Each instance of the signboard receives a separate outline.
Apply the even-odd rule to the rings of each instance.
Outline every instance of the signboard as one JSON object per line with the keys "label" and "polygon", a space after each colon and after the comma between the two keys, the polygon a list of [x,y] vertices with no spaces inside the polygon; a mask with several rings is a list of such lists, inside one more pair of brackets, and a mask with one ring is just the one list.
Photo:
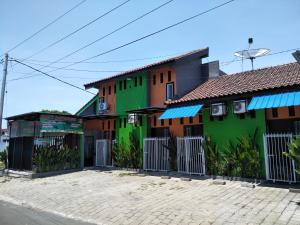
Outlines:
{"label": "signboard", "polygon": [[44,115],[40,116],[41,127],[40,131],[46,133],[44,132],[51,133],[71,133],[82,134],[83,130],[82,119],[80,119],[64,116]]}

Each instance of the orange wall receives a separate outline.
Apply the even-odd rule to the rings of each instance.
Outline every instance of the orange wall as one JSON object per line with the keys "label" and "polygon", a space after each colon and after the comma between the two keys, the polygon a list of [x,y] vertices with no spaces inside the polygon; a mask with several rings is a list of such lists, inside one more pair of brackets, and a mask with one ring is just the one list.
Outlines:
{"label": "orange wall", "polygon": [[[174,82],[174,95],[176,95],[176,70],[170,67],[165,67],[167,68],[163,68],[151,71],[150,76],[150,106],[164,106],[164,102],[166,101],[166,84],[170,82]],[[168,81],[168,71],[171,71],[171,81]],[[163,73],[163,83],[160,83],[160,74]],[[154,86],[153,81],[153,76],[156,75],[156,83]]]}
{"label": "orange wall", "polygon": [[[168,119],[164,120],[164,124],[162,127],[161,122],[162,121],[158,119],[161,114],[157,113],[158,114],[154,114],[150,116],[151,126],[149,127],[154,128],[169,127],[170,132],[174,134],[175,136],[180,137],[184,136],[184,126],[191,125],[198,125],[203,123],[201,119],[201,123],[199,120],[199,114],[198,114],[194,117],[193,118],[193,123],[191,123],[189,122],[189,118],[183,118],[183,124],[180,124],[180,118],[172,119],[172,125],[169,125],[169,121]],[[154,115],[156,116],[156,126],[154,126]]]}
{"label": "orange wall", "polygon": [[285,107],[277,108],[278,112],[278,117],[275,117],[275,119],[272,115],[272,109],[267,109],[266,112],[266,116],[267,120],[272,120],[283,119],[287,119],[300,118],[300,106],[296,106],[295,109],[295,116],[289,116],[289,114],[288,107]]}
{"label": "orange wall", "polygon": [[[107,103],[109,108],[109,113],[115,113],[116,111],[116,93],[114,91],[114,87],[116,83],[115,81],[110,81],[105,83],[104,83],[99,86],[99,95],[100,97],[104,97],[104,99]],[[103,96],[103,88],[105,88],[105,96]],[[109,87],[111,87],[111,93],[109,96]]]}
{"label": "orange wall", "polygon": [[95,119],[96,120],[84,120],[83,125],[84,123],[84,129],[90,129],[88,130],[92,129],[95,129],[100,130],[101,128],[101,124],[99,120]]}

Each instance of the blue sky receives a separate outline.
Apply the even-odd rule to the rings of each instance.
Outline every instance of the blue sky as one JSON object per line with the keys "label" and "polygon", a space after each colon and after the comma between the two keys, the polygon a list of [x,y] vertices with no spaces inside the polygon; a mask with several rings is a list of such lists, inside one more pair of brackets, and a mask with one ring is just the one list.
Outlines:
{"label": "blue sky", "polygon": [[[234,52],[248,47],[247,42],[248,37],[254,37],[253,48],[267,47],[273,52],[296,48],[300,48],[300,0],[237,0],[236,1],[198,18],[142,41],[92,60],[101,63],[79,64],[69,67],[74,69],[114,71],[122,71],[163,59],[154,57],[172,55],[186,52],[194,49],[210,47],[210,55],[204,62],[216,60],[224,62],[234,59]],[[43,109],[52,109],[65,110],[74,113],[93,96],[89,94],[67,86],[44,76],[37,76],[32,78],[8,82],[4,116],[8,116]],[[1,14],[0,55],[81,1],[79,0],[26,0],[22,1],[12,0],[0,0]],[[117,33],[64,60],[65,61],[77,61],[100,53],[135,39],[222,3],[227,0],[174,0],[173,2]],[[34,56],[32,60],[53,61],[100,37],[161,4],[167,0],[132,0],[117,10],[78,33],[38,55]],[[10,57],[21,59],[27,57],[123,2],[125,0],[87,0],[87,1],[60,20],[21,46],[10,52]],[[114,74],[116,72],[87,72],[59,70],[50,74],[79,86]],[[286,63],[295,61],[289,52],[271,56],[258,58],[255,62],[255,68]],[[8,81],[25,75],[19,73],[32,73],[28,68],[12,63],[9,66]],[[241,62],[235,62],[228,65],[221,64],[221,69],[228,73],[238,72],[242,70]],[[34,63],[47,64],[44,62],[28,61],[29,64],[38,68]],[[244,62],[244,70],[250,69],[250,62]],[[126,61],[121,60],[151,58],[146,60]],[[64,63],[59,63],[52,66],[60,67],[68,64]],[[102,63],[106,61],[119,61],[123,62]],[[51,67],[43,70],[50,71]]]}

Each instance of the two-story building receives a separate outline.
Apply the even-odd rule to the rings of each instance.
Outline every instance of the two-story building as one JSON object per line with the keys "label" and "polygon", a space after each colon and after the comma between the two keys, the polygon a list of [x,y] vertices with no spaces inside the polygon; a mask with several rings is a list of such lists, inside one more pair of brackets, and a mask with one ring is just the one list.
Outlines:
{"label": "two-story building", "polygon": [[76,114],[85,117],[84,130],[85,128],[85,144],[87,163],[91,166],[95,148],[95,139],[106,139],[115,140],[119,143],[129,144],[129,133],[134,132],[139,139],[140,145],[142,147],[144,137],[166,136],[170,131],[182,137],[186,131],[186,133],[199,131],[202,132],[202,120],[200,115],[192,119],[197,124],[189,125],[184,125],[181,119],[158,120],[158,116],[160,112],[164,111],[166,107],[165,102],[180,98],[210,78],[216,77],[220,75],[219,65],[218,61],[209,63],[203,63],[202,59],[208,57],[209,53],[209,48],[204,48],[141,67],[90,83],[85,85],[86,89],[94,88],[98,89],[98,94]]}

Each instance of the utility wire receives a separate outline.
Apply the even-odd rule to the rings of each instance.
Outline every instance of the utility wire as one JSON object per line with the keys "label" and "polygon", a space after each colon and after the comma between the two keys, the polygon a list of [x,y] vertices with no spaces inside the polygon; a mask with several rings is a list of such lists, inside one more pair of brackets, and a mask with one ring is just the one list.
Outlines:
{"label": "utility wire", "polygon": [[38,51],[26,58],[24,59],[28,59],[33,57],[43,52],[57,44],[68,38],[78,32],[85,28],[94,23],[100,19],[104,18],[107,15],[116,10],[127,3],[131,1],[132,0],[127,0],[125,1],[111,9],[103,14],[92,20],[84,25],[80,27],[74,31],[68,34],[54,42],[50,44],[42,49]]}
{"label": "utility wire", "polygon": [[[80,63],[85,62],[98,57],[101,56],[102,56],[120,49],[140,41],[160,33],[164,31],[168,30],[179,25],[189,21],[205,14],[215,10],[226,5],[235,1],[236,0],[232,0],[225,2],[209,9],[194,15],[178,22],[168,26],[144,36],[124,44],[114,48],[100,53],[91,57],[78,61],[60,68],[49,71],[47,72],[52,72],[69,67]],[[23,79],[33,77],[38,75],[34,75],[25,77]]]}
{"label": "utility wire", "polygon": [[20,64],[29,68],[31,68],[31,69],[43,74],[44,75],[51,78],[63,83],[67,85],[80,90],[86,92],[90,94],[95,95],[95,94],[89,91],[75,85],[60,79],[49,74],[33,67],[17,60],[16,59],[12,59],[12,61],[14,61]]}
{"label": "utility wire", "polygon": [[[104,39],[121,30],[139,20],[154,12],[167,5],[174,1],[175,0],[168,0],[168,1],[160,5],[149,11],[125,24],[110,32],[93,41],[86,45],[85,45],[78,49],[60,58],[55,61],[50,63],[47,65],[40,68],[38,69],[42,69],[51,65],[59,62],[64,59],[65,59],[86,48]],[[35,55],[34,53],[31,57],[26,57],[28,58],[23,59],[23,61],[27,60]],[[129,1],[127,1],[118,6],[120,7],[124,4],[128,2]],[[53,46],[52,44],[47,47],[49,47]],[[115,10],[117,8],[116,6]],[[45,50],[47,48],[46,46]],[[55,68],[58,69],[60,68]]]}
{"label": "utility wire", "polygon": [[38,34],[43,31],[56,22],[61,19],[69,13],[81,5],[88,0],[83,0],[70,9],[63,14],[58,17],[51,22],[40,29],[31,35],[27,38],[20,42],[16,45],[7,51],[7,53],[8,53],[14,50],[23,44],[31,39]]}

